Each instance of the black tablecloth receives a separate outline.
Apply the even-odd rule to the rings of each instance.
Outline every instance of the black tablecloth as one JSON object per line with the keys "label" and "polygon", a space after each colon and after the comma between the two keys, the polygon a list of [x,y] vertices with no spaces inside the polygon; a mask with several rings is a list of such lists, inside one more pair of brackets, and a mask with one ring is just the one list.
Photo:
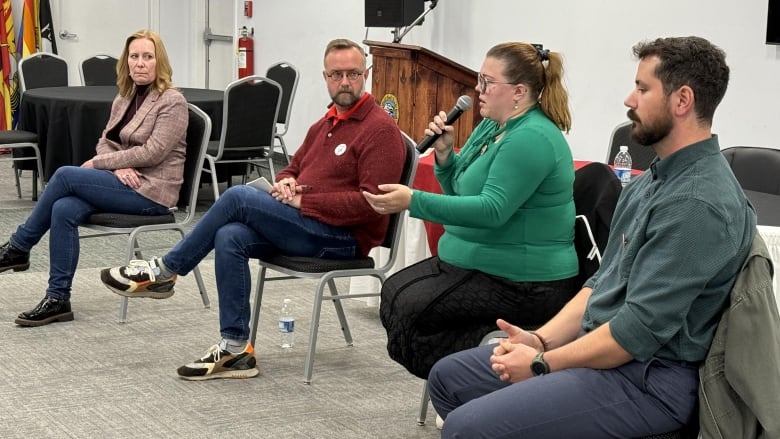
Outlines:
{"label": "black tablecloth", "polygon": [[[95,153],[95,147],[109,118],[111,105],[118,92],[117,86],[88,86],[86,87],[54,87],[33,89],[25,92],[20,107],[20,117],[19,128],[37,133],[39,137],[39,147],[43,164],[44,180],[48,180],[57,168],[64,165],[79,165],[93,157]],[[212,120],[212,140],[218,140],[221,128],[223,92],[217,90],[182,88],[180,90],[188,101],[202,109]]]}

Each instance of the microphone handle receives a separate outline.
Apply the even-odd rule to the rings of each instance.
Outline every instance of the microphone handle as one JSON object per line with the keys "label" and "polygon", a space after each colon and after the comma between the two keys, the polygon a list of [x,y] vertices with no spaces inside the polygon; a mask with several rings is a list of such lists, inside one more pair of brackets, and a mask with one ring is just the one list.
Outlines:
{"label": "microphone handle", "polygon": [[[435,134],[430,136],[426,136],[417,146],[417,151],[421,154],[428,150],[433,144],[442,134]],[[447,115],[447,118],[444,125],[451,125],[463,114],[463,110],[457,107],[453,107]]]}

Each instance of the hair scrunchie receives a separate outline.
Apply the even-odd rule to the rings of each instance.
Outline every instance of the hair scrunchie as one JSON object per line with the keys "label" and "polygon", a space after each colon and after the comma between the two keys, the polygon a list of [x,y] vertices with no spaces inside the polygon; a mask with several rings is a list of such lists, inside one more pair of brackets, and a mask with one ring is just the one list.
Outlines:
{"label": "hair scrunchie", "polygon": [[537,51],[537,55],[541,62],[548,61],[549,59],[549,49],[544,49],[542,44],[532,44],[536,50]]}

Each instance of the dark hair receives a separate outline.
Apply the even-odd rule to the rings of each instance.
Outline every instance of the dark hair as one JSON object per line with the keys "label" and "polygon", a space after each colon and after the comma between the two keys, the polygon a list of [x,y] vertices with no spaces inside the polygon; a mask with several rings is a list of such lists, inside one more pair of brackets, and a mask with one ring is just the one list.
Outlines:
{"label": "dark hair", "polygon": [[728,85],[730,69],[725,61],[725,52],[705,39],[699,37],[692,36],[688,37],[660,38],[653,41],[640,42],[633,47],[633,53],[639,60],[654,56],[661,60],[655,69],[654,74],[661,82],[667,96],[686,84],[694,91],[694,109],[699,120],[711,126],[715,110],[725,94]]}
{"label": "dark hair", "polygon": [[539,103],[542,110],[562,131],[568,132],[571,127],[571,116],[568,104],[568,95],[563,82],[563,61],[560,53],[542,49],[540,45],[534,45],[522,42],[509,42],[496,45],[487,52],[486,56],[502,60],[506,66],[504,75],[509,83],[516,84],[524,84]]}

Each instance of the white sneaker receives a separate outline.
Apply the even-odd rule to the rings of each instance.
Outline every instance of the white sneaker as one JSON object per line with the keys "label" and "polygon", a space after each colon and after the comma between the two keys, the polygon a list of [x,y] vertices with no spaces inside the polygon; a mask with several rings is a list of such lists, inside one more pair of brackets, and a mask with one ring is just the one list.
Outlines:
{"label": "white sneaker", "polygon": [[438,430],[442,430],[444,425],[444,420],[437,414],[435,423]]}

